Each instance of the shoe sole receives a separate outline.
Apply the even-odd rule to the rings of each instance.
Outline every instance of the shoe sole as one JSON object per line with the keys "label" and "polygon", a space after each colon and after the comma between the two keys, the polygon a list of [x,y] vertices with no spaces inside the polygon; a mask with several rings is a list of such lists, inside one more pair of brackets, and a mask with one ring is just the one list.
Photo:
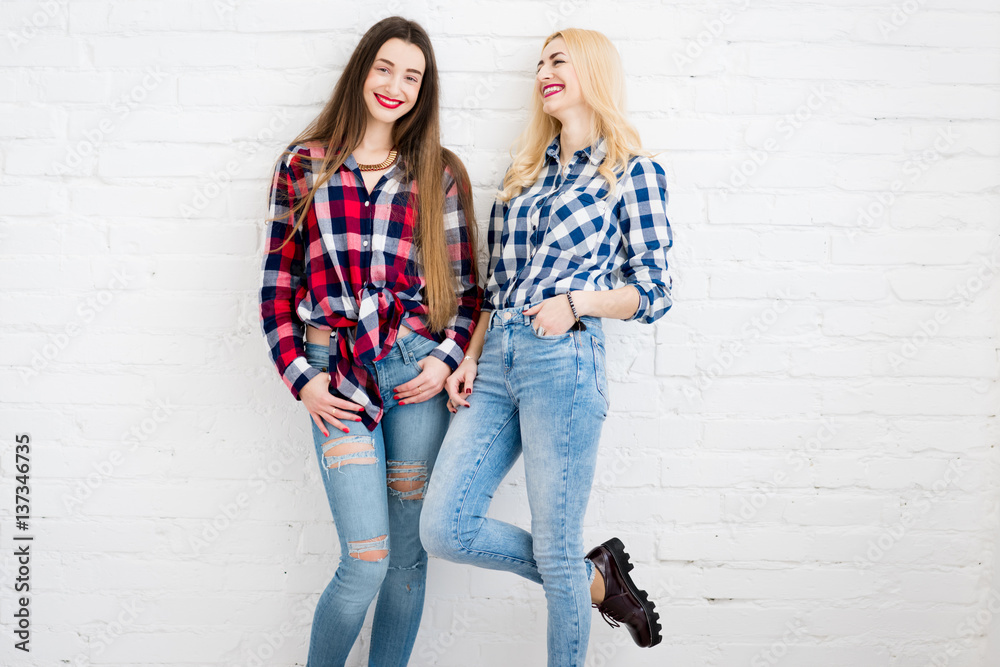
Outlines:
{"label": "shoe sole", "polygon": [[614,537],[603,544],[607,547],[619,570],[623,575],[625,583],[629,590],[639,601],[646,615],[650,637],[650,643],[648,647],[652,647],[661,642],[661,627],[658,614],[655,610],[655,604],[649,600],[646,591],[637,588],[628,573],[635,567],[630,561],[630,557],[620,539]]}

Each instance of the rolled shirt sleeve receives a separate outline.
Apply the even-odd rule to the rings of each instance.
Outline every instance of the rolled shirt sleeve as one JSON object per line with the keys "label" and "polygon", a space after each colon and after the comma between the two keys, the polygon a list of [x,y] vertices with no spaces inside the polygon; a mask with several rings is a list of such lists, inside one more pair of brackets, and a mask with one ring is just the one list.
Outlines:
{"label": "rolled shirt sleeve", "polygon": [[620,199],[616,207],[624,254],[624,262],[620,268],[623,280],[637,289],[641,300],[636,311],[629,319],[651,323],[665,314],[672,304],[671,294],[672,280],[668,270],[667,252],[672,247],[672,233],[666,214],[668,196],[665,170],[662,166],[646,157],[637,157],[634,161],[622,186]]}

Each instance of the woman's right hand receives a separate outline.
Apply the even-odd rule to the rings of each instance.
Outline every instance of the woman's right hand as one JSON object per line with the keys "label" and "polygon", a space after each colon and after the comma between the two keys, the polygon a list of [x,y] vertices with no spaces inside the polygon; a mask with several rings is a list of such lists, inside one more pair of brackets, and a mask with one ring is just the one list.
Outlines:
{"label": "woman's right hand", "polygon": [[300,391],[300,397],[315,423],[325,435],[330,436],[322,420],[326,420],[336,428],[346,432],[350,431],[339,419],[358,422],[362,419],[354,413],[364,410],[362,406],[341,398],[330,393],[329,389],[331,378],[330,373],[322,372],[307,383]]}
{"label": "woman's right hand", "polygon": [[445,382],[445,387],[449,396],[447,407],[451,413],[457,413],[457,406],[471,407],[465,397],[472,393],[472,387],[477,374],[478,365],[476,361],[468,358],[461,363]]}

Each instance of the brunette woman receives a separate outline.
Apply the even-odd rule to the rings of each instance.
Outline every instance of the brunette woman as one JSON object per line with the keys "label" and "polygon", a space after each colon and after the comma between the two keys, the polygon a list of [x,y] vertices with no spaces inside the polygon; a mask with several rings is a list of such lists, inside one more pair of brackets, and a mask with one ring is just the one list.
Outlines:
{"label": "brunette woman", "polygon": [[284,152],[275,169],[270,197],[269,249],[264,258],[260,308],[263,330],[281,379],[310,414],[315,448],[342,554],[335,575],[320,596],[313,620],[308,657],[309,667],[342,666],[357,637],[370,604],[377,595],[368,665],[379,667],[406,666],[421,618],[427,558],[417,535],[423,492],[449,421],[444,382],[462,360],[482,302],[475,271],[474,226],[468,175],[456,156],[439,145],[438,74],[428,34],[417,24],[395,16],[377,23],[361,38],[324,110]]}
{"label": "brunette woman", "polygon": [[[617,51],[603,34],[570,28],[547,38],[538,65],[532,100],[533,114],[495,201],[488,242],[491,257],[483,311],[464,361],[448,381],[449,409],[457,411],[443,445],[421,518],[421,539],[430,553],[458,562],[513,572],[544,585],[548,609],[548,667],[584,666],[593,604],[613,624],[625,624],[640,647],[660,642],[660,627],[653,604],[627,573],[633,568],[620,540],[613,538],[583,556],[582,523],[595,471],[598,442],[609,405],[601,318],[654,322],[672,306],[666,254],[673,242],[665,211],[667,199],[665,171],[642,150],[637,132],[624,116],[624,77]],[[493,493],[518,457],[523,454],[532,532],[486,517]]]}

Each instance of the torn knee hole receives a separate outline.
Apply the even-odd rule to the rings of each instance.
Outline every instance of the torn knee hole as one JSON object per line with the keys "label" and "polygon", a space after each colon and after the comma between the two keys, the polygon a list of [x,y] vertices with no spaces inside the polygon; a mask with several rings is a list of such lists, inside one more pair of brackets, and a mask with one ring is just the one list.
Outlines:
{"label": "torn knee hole", "polygon": [[381,560],[388,556],[387,541],[387,535],[368,540],[348,542],[349,555],[355,559],[373,562]]}
{"label": "torn knee hole", "polygon": [[423,498],[423,492],[427,477],[426,463],[419,461],[387,461],[387,484],[390,492],[404,500],[414,500]]}
{"label": "torn knee hole", "polygon": [[348,464],[377,464],[377,459],[374,453],[375,449],[373,440],[370,436],[360,435],[350,435],[332,439],[323,444],[327,468],[336,469]]}

